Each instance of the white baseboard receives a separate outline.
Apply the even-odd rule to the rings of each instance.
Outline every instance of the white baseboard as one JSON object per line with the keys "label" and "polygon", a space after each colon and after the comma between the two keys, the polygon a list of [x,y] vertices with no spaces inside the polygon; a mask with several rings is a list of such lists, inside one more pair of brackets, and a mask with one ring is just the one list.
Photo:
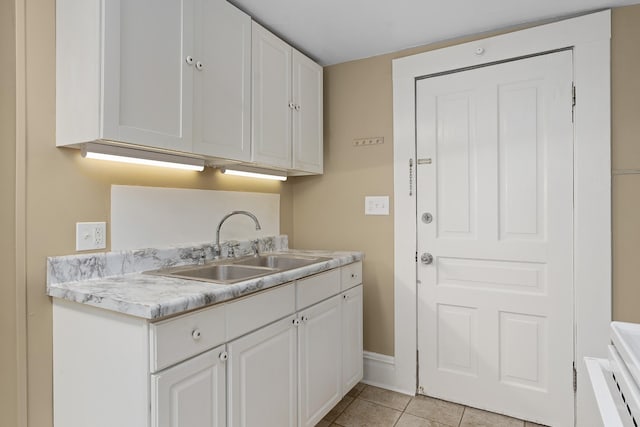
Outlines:
{"label": "white baseboard", "polygon": [[376,353],[364,351],[363,357],[364,361],[364,376],[362,382],[366,384],[402,393],[407,395],[407,391],[398,389],[395,384],[396,380],[395,363],[395,359],[394,357]]}

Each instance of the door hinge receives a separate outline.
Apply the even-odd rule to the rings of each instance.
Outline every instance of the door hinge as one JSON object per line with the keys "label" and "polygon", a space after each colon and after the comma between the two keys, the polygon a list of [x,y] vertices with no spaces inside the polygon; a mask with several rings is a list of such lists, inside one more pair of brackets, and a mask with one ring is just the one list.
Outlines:
{"label": "door hinge", "polygon": [[416,352],[416,389],[419,394],[424,394],[424,390],[422,386],[420,386],[419,379],[420,378],[419,371],[420,364],[419,363],[419,349],[417,349]]}
{"label": "door hinge", "polygon": [[573,390],[575,394],[577,391],[577,371],[575,366],[575,362],[573,362],[573,367],[572,365],[573,373]]}
{"label": "door hinge", "polygon": [[574,117],[576,102],[576,88],[574,84],[572,84],[572,122],[574,122]]}
{"label": "door hinge", "polygon": [[415,255],[415,261],[417,264],[418,260],[418,253],[416,250]]}
{"label": "door hinge", "polygon": [[409,159],[409,196],[412,196],[413,194],[413,168],[414,164],[413,163],[413,159]]}

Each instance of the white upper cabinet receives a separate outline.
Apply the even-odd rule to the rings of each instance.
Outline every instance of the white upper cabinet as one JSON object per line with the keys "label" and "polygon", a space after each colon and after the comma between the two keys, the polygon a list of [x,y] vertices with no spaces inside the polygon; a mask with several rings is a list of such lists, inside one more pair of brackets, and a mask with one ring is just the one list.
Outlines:
{"label": "white upper cabinet", "polygon": [[182,151],[191,151],[191,117],[193,101],[193,64],[188,64],[185,59],[194,55],[194,0],[141,0],[133,1],[112,0],[104,2],[104,75],[103,134],[101,138]]}
{"label": "white upper cabinet", "polygon": [[217,0],[201,0],[196,3],[196,59],[201,65],[196,64],[195,83],[194,134],[193,153],[242,161],[251,161],[251,124],[250,120],[251,108],[251,18],[241,11],[225,1]]}
{"label": "white upper cabinet", "polygon": [[323,173],[323,70],[320,66],[305,56],[294,50],[293,55],[293,90],[294,110],[292,115],[293,119],[293,137],[292,141],[293,155],[293,169],[317,173]]}
{"label": "white upper cabinet", "polygon": [[193,55],[194,33],[194,0],[138,0],[134,2],[118,0],[57,0],[56,5],[57,12],[56,46],[57,63],[56,140],[58,147],[96,140],[110,140],[166,149],[191,152],[192,144],[193,67],[184,60]]}
{"label": "white upper cabinet", "polygon": [[250,17],[224,0],[56,0],[56,145],[80,147],[82,143],[98,140],[143,146],[152,151],[168,150],[214,159],[213,164],[240,162],[269,169],[286,170],[294,175],[323,173],[323,127],[322,68],[259,25],[252,22]]}
{"label": "white upper cabinet", "polygon": [[250,54],[251,18],[223,0],[57,0],[57,145],[62,146],[97,140],[108,140],[196,154],[246,161],[250,159]]}
{"label": "white upper cabinet", "polygon": [[254,22],[253,27],[252,66],[253,83],[252,116],[252,137],[253,147],[252,160],[261,165],[267,165],[313,173],[322,173],[323,116],[322,111],[322,68],[261,26]]}
{"label": "white upper cabinet", "polygon": [[292,48],[284,42],[258,24],[253,21],[253,45],[252,49],[253,65],[252,133],[253,149],[252,161],[286,168],[291,168],[291,111],[292,97],[291,74],[291,62]]}

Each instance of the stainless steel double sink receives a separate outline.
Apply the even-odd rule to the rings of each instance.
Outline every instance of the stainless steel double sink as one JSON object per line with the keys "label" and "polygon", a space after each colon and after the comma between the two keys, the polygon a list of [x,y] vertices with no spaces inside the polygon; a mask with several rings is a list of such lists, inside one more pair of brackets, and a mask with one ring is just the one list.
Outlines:
{"label": "stainless steel double sink", "polygon": [[289,270],[330,260],[330,258],[301,255],[283,254],[266,254],[260,255],[214,261],[201,265],[191,265],[148,271],[144,274],[149,274],[209,282],[220,284],[230,284],[271,274]]}

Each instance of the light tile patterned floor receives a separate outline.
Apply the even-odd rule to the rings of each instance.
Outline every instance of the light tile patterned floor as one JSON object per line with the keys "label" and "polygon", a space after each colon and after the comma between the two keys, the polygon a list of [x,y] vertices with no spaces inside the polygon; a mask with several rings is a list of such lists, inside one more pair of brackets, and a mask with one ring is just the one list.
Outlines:
{"label": "light tile patterned floor", "polygon": [[427,427],[544,427],[537,424],[441,400],[420,396],[413,397],[375,387],[362,384],[357,384],[329,413],[316,427]]}

